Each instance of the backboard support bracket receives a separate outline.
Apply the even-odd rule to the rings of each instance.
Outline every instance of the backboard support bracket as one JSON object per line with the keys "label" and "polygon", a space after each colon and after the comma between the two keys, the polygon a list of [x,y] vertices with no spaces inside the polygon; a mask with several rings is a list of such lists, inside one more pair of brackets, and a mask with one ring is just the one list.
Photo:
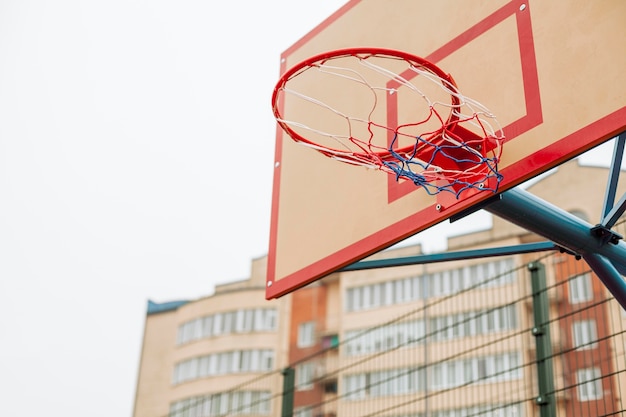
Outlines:
{"label": "backboard support bracket", "polygon": [[626,310],[626,282],[620,274],[626,275],[626,244],[620,235],[602,226],[594,226],[575,216],[523,190],[514,188],[504,193],[497,198],[491,199],[491,203],[484,206],[485,210],[523,228],[548,239],[549,241],[503,247],[423,255],[391,259],[360,261],[343,268],[341,272],[442,262],[526,253],[555,250],[571,254],[578,259],[583,258],[590,266],[624,309]]}
{"label": "backboard support bracket", "polygon": [[341,269],[342,272],[402,266],[446,262],[458,260],[474,259],[490,257],[507,256],[515,254],[530,253],[554,250],[560,250],[560,248],[552,242],[538,242],[532,243],[500,247],[478,249],[472,250],[449,252],[419,255],[397,258],[374,260],[366,260],[357,262]]}
{"label": "backboard support bracket", "polygon": [[[626,282],[620,274],[626,275],[626,242],[612,237],[606,240],[605,233],[598,235],[595,227],[581,219],[523,190],[515,188],[503,193],[502,199],[486,207],[487,211],[523,228],[537,234],[574,253],[579,254],[583,257],[620,304],[626,311]],[[608,236],[614,236],[612,231]]]}
{"label": "backboard support bracket", "polygon": [[452,223],[462,219],[474,213],[484,209],[489,205],[496,201],[502,200],[501,194],[498,194],[473,206],[457,214],[450,217],[449,222]]}

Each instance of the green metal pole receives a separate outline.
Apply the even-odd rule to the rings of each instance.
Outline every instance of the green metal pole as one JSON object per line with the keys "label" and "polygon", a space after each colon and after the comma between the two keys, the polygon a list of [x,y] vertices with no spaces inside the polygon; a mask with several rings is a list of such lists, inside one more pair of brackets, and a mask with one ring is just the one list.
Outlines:
{"label": "green metal pole", "polygon": [[282,370],[283,380],[283,389],[282,406],[282,410],[281,417],[292,417],[293,415],[294,400],[295,382],[295,372],[293,368],[287,367]]}
{"label": "green metal pole", "polygon": [[536,400],[540,410],[540,417],[556,417],[556,404],[554,392],[554,377],[552,357],[552,348],[549,321],[549,302],[547,290],[545,269],[544,265],[538,262],[533,262],[528,265],[528,269],[531,274],[531,278],[534,324],[532,331],[533,336],[535,336],[536,352],[536,361],[538,381],[538,396]]}

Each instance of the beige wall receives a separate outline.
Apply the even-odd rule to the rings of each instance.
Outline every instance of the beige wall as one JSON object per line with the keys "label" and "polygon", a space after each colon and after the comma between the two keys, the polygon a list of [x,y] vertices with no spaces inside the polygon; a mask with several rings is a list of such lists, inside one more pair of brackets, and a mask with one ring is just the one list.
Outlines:
{"label": "beige wall", "polygon": [[[266,301],[264,295],[264,272],[265,257],[253,262],[251,279],[218,286],[214,294],[200,299],[191,301],[173,310],[146,316],[144,336],[136,394],[134,417],[161,417],[169,414],[170,403],[191,397],[226,391],[252,379],[260,374],[248,373],[226,375],[197,379],[173,385],[172,376],[175,365],[181,361],[218,352],[249,349],[270,349],[274,351],[274,369],[281,369],[286,366],[287,358],[288,327],[290,312],[290,305],[288,296],[278,300]],[[177,345],[177,334],[179,326],[188,321],[217,313],[241,309],[268,308],[277,308],[277,330],[273,332],[254,332],[242,334],[231,334],[197,340]],[[276,394],[282,387],[278,378],[274,378],[270,384],[262,387]],[[275,411],[279,404],[273,400],[272,406]]]}
{"label": "beige wall", "polygon": [[147,316],[145,325],[134,410],[134,417],[143,417],[164,416],[169,413],[169,402],[165,400],[169,396],[177,323],[176,311],[170,311]]}

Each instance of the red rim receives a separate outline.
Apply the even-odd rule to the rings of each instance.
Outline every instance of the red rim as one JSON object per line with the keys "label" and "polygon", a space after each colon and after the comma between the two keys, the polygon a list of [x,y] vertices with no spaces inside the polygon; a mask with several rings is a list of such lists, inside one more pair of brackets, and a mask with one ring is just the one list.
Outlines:
{"label": "red rim", "polygon": [[[289,69],[281,76],[273,91],[272,98],[272,107],[274,115],[280,125],[294,140],[299,141],[315,146],[320,146],[316,143],[311,141],[294,131],[288,124],[281,122],[282,116],[277,101],[279,92],[287,83],[292,78],[304,70],[329,59],[352,56],[387,56],[395,58],[400,58],[417,66],[426,68],[445,81],[452,89],[457,90],[457,86],[450,74],[446,73],[433,63],[421,57],[401,51],[383,48],[372,48],[362,47],[360,48],[354,48],[340,49],[326,52],[307,58]],[[390,151],[373,152],[371,153],[351,152],[348,154],[365,157],[373,155],[383,160],[392,155]],[[452,111],[444,125],[447,126],[453,126],[458,119]],[[401,153],[413,151],[413,145],[398,149],[393,151],[396,153]],[[459,98],[451,94],[451,102],[452,106],[456,106],[460,104]],[[347,153],[341,150],[330,148],[325,148],[330,151],[345,154]]]}

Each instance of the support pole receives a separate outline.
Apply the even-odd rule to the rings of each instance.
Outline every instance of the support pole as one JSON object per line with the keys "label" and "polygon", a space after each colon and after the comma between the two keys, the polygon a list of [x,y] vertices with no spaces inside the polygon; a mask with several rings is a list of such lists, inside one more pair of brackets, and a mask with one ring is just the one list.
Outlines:
{"label": "support pole", "polygon": [[[615,197],[616,199],[617,184],[619,179],[621,168],[621,163],[624,151],[626,139],[626,133],[616,136],[613,155],[609,176],[605,198],[602,210],[602,216],[605,220],[614,207]],[[606,225],[605,221],[601,222]],[[611,225],[607,227],[613,226]]]}
{"label": "support pole", "polygon": [[549,300],[547,292],[546,276],[544,265],[538,262],[533,262],[528,265],[528,269],[531,273],[532,301],[534,321],[534,326],[531,332],[535,338],[536,352],[536,360],[538,383],[538,396],[536,399],[540,412],[540,417],[556,417],[556,404],[554,392],[554,377],[552,359],[552,348],[549,321]]}
{"label": "support pole", "polygon": [[293,368],[287,367],[282,370],[283,380],[283,385],[282,408],[281,417],[289,417],[293,416],[294,399],[295,383],[295,372]]}
{"label": "support pole", "polygon": [[[511,189],[501,195],[500,200],[495,200],[484,208],[489,212],[539,235],[570,251],[575,254],[592,260],[605,259],[594,264],[603,266],[598,269],[589,264],[623,308],[626,310],[626,281],[617,273],[626,274],[626,244],[616,236],[611,234],[610,230],[595,227],[575,216],[521,189]],[[611,263],[611,269],[607,268],[606,262]]]}
{"label": "support pole", "polygon": [[[582,256],[584,259],[598,276],[609,291],[613,294],[618,294],[626,292],[626,282],[620,275],[614,266],[608,260],[608,259],[600,255],[588,253]],[[623,303],[622,306],[626,309]]]}
{"label": "support pole", "polygon": [[558,249],[553,242],[536,242],[531,243],[500,247],[440,253],[411,256],[399,258],[360,261],[347,266],[340,270],[342,272],[402,266],[411,265],[420,265],[443,262],[491,257],[504,256],[553,250]]}

